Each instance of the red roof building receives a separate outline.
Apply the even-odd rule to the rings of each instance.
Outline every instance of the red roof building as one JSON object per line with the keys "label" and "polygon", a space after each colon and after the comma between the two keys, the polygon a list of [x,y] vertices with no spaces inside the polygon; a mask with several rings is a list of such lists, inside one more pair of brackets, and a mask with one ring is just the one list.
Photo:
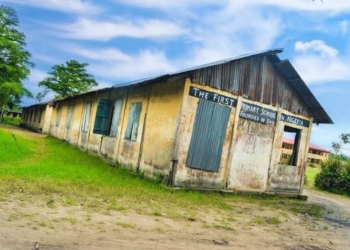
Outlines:
{"label": "red roof building", "polygon": [[[310,163],[313,163],[318,164],[322,161],[326,161],[329,157],[330,151],[321,147],[318,146],[312,143],[309,143],[308,160],[306,160]],[[287,163],[289,158],[292,154],[294,145],[294,139],[293,139],[285,137],[283,138],[282,151],[281,162]]]}

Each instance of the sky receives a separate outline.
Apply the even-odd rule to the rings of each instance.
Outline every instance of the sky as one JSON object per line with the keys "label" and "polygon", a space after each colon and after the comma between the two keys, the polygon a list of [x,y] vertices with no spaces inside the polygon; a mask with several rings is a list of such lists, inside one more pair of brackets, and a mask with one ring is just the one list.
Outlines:
{"label": "sky", "polygon": [[[340,133],[350,133],[350,84],[350,0],[291,0],[287,1],[275,0],[108,0],[101,1],[85,0],[0,0],[0,4],[13,7],[17,12],[20,22],[20,29],[26,36],[27,48],[32,55],[32,60],[36,65],[29,78],[24,84],[35,96],[40,90],[37,83],[45,78],[53,65],[60,64],[72,59],[90,64],[87,68],[88,72],[96,77],[100,88],[116,85],[130,81],[164,74],[244,54],[277,48],[284,48],[284,52],[278,55],[282,59],[289,59],[307,85],[334,122],[334,125],[324,124],[314,125],[311,142],[326,149],[331,149],[332,142],[339,141]],[[23,106],[34,104],[34,100],[23,99]],[[350,144],[343,147],[344,153],[350,156]]]}

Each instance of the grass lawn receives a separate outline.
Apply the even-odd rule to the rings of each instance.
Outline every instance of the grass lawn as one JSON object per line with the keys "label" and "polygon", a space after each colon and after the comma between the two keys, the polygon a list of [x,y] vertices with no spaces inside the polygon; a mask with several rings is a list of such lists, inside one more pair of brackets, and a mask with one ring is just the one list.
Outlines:
{"label": "grass lawn", "polygon": [[199,210],[214,209],[215,211],[230,212],[235,204],[243,203],[253,203],[262,207],[281,208],[279,201],[283,200],[283,210],[295,213],[306,213],[317,216],[321,213],[322,208],[313,204],[298,200],[277,197],[255,196],[243,196],[213,192],[203,192],[169,189],[156,182],[144,179],[141,175],[135,174],[120,166],[112,166],[95,156],[90,155],[64,142],[54,138],[25,133],[15,129],[13,133],[8,129],[0,128],[0,201],[6,199],[9,194],[24,190],[26,197],[32,197],[34,201],[36,197],[43,197],[51,204],[58,204],[66,206],[73,206],[82,204],[86,207],[97,210],[102,209],[122,211],[131,209],[140,213],[167,216],[172,218],[186,214],[191,217]]}
{"label": "grass lawn", "polygon": [[312,188],[314,187],[314,183],[316,174],[320,172],[321,170],[322,169],[318,168],[307,167],[306,170],[306,175],[307,181],[306,185]]}

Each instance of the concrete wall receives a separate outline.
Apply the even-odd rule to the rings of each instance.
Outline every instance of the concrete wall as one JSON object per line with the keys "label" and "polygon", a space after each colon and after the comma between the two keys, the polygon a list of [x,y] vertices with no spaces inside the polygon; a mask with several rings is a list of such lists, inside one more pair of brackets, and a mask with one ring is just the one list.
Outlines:
{"label": "concrete wall", "polygon": [[27,108],[23,108],[23,113],[21,121],[21,125],[31,129],[37,131],[37,132],[48,133],[49,129],[49,125],[51,120],[51,118],[53,107],[46,103],[45,104],[41,104],[35,105],[32,106]]}
{"label": "concrete wall", "polygon": [[[312,123],[312,119],[300,115],[296,115],[285,110],[257,102],[206,86],[194,83],[187,79],[185,86],[182,106],[177,135],[175,139],[175,153],[177,162],[175,172],[174,185],[191,188],[210,189],[225,189],[241,191],[266,192],[291,193],[297,195],[302,188],[302,184]],[[191,86],[214,93],[237,99],[237,107],[231,107],[231,112],[226,130],[220,162],[219,171],[209,171],[188,167],[186,163],[195,121],[199,99],[188,94]],[[292,166],[280,164],[279,159],[281,151],[284,129],[285,125],[300,130],[300,145],[296,165]],[[293,118],[290,122],[281,120],[282,113]],[[306,127],[298,125],[298,118],[309,123]],[[295,121],[296,124],[290,123]]]}
{"label": "concrete wall", "polygon": [[188,79],[186,81],[183,97],[183,103],[181,111],[181,118],[179,122],[178,135],[176,138],[176,145],[177,163],[174,182],[175,186],[193,187],[197,188],[214,189],[220,189],[225,188],[225,182],[229,156],[233,127],[235,120],[236,108],[232,107],[228,123],[221,156],[219,171],[217,172],[210,172],[187,167],[186,162],[192,134],[199,99],[189,95],[189,90],[191,86],[220,94],[233,98],[237,98],[235,95],[206,86],[193,83]]}
{"label": "concrete wall", "polygon": [[[108,159],[113,162],[117,161],[130,167],[144,172],[151,177],[157,172],[162,175],[167,176],[169,173],[171,161],[173,159],[174,141],[175,134],[178,123],[183,94],[184,79],[167,82],[155,83],[151,85],[113,89],[99,93],[94,93],[67,99],[55,102],[49,127],[49,134],[53,136],[67,141],[72,144]],[[96,134],[93,131],[97,109],[99,99],[112,100],[122,100],[122,109],[117,130],[117,136],[113,137],[112,136]],[[133,103],[142,103],[142,107],[141,111],[136,140],[125,139],[125,135],[129,116],[130,108]],[[91,102],[91,108],[88,131],[82,130],[85,104]],[[67,127],[67,119],[69,106],[74,105],[71,127]],[[59,124],[56,122],[59,116]]]}

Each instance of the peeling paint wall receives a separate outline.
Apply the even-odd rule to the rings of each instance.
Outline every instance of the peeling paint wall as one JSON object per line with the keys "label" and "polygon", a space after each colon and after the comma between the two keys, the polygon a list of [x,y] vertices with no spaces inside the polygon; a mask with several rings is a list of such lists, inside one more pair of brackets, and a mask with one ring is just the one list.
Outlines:
{"label": "peeling paint wall", "polygon": [[236,96],[223,91],[216,90],[210,87],[206,87],[193,83],[188,78],[186,81],[181,112],[181,117],[179,122],[178,135],[176,139],[176,151],[178,156],[177,161],[176,172],[174,182],[174,186],[179,186],[212,189],[221,189],[225,187],[225,183],[224,182],[227,169],[229,153],[232,135],[236,109],[231,107],[231,112],[228,123],[221,156],[219,171],[215,172],[204,171],[199,169],[190,168],[186,166],[186,162],[192,134],[199,99],[189,95],[190,88],[191,86],[224,95],[232,98],[236,98]]}
{"label": "peeling paint wall", "polygon": [[[179,119],[180,110],[182,102],[184,83],[184,79],[172,80],[142,86],[114,89],[100,93],[95,93],[57,101],[55,103],[50,121],[49,131],[50,135],[67,141],[72,144],[101,156],[115,162],[117,161],[134,169],[138,169],[148,175],[152,176],[157,172],[165,176],[169,175],[171,160],[173,159],[174,139]],[[116,136],[104,135],[93,133],[99,99],[115,101],[116,100],[122,100],[122,104]],[[126,138],[126,132],[130,113],[130,109],[133,103],[141,103],[142,106],[135,140]],[[87,124],[84,132],[84,118],[86,114],[85,109],[87,103],[91,103],[90,118],[86,120]],[[67,119],[70,106],[73,106],[71,125],[67,127]]]}
{"label": "peeling paint wall", "polygon": [[179,121],[180,112],[184,88],[184,79],[180,79],[169,83],[161,83],[152,86],[148,107],[146,123],[144,127],[144,136],[142,156],[140,160],[140,170],[143,171],[149,175],[153,175],[157,172],[163,175],[168,175],[169,173],[171,162],[173,159],[174,140],[177,126]]}
{"label": "peeling paint wall", "polygon": [[[232,146],[230,158],[229,170],[227,186],[228,189],[262,192],[266,190],[270,160],[272,150],[275,131],[275,124],[265,124],[242,118],[237,117],[238,123],[237,121],[235,128],[235,133],[232,142]],[[239,97],[238,107],[239,111],[242,107],[242,102],[259,105],[259,107],[274,110],[270,106],[259,103],[249,101]]]}
{"label": "peeling paint wall", "polygon": [[[285,110],[280,110],[279,117],[281,113],[288,114],[301,119],[305,120],[309,122],[309,126],[301,126],[287,122],[282,121],[279,119],[274,140],[274,149],[271,154],[270,171],[270,175],[269,177],[267,191],[274,192],[299,194],[302,190],[308,151],[310,137],[311,133],[312,125],[312,119],[304,116],[298,115],[293,114]],[[299,146],[297,162],[295,166],[282,164],[280,162],[282,151],[283,135],[285,126],[288,126],[300,130],[300,142]]]}

